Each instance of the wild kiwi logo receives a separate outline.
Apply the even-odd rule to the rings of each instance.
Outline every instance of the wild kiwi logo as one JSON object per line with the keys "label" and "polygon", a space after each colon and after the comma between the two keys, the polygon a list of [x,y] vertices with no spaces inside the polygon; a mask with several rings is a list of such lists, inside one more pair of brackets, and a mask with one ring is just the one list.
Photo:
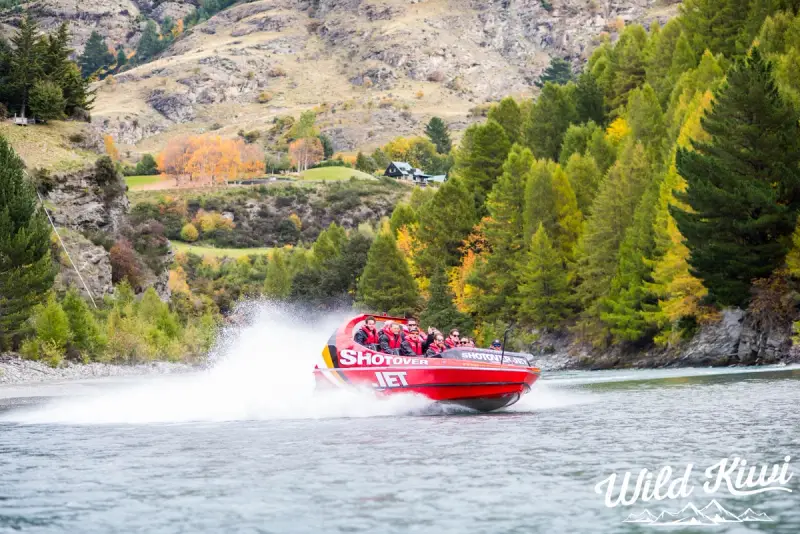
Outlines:
{"label": "wild kiwi logo", "polygon": [[[615,472],[595,485],[595,492],[604,496],[604,505],[610,508],[632,506],[640,502],[658,501],[717,495],[725,492],[731,496],[740,497],[772,492],[792,492],[789,483],[794,476],[790,468],[791,456],[786,456],[781,463],[757,465],[750,465],[745,459],[737,457],[723,459],[704,470],[705,479],[700,489],[693,482],[694,465],[690,463],[680,471],[666,465],[656,472],[643,468],[635,475],[629,471],[619,475]],[[760,522],[770,522],[775,521],[765,513],[756,511],[751,508],[738,512],[723,506],[714,498],[700,509],[691,502],[679,508],[654,510],[646,509],[641,512],[629,514],[622,522],[648,526],[683,525],[706,526],[716,526],[727,523]]]}

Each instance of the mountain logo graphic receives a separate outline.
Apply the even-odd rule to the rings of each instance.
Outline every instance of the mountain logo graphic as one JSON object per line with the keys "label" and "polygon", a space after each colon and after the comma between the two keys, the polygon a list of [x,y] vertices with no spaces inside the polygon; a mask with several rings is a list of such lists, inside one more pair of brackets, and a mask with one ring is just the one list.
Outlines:
{"label": "mountain logo graphic", "polygon": [[680,525],[705,526],[718,526],[725,523],[760,522],[770,522],[774,521],[766,514],[757,512],[749,508],[741,514],[732,513],[715,500],[711,500],[705,507],[699,509],[691,502],[675,513],[667,510],[662,511],[657,515],[646,509],[638,514],[631,514],[622,522],[649,526]]}

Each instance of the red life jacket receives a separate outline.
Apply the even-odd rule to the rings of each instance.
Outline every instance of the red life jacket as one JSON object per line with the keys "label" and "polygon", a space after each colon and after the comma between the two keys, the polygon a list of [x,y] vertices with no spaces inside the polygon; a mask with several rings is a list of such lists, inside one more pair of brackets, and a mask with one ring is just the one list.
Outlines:
{"label": "red life jacket", "polygon": [[454,348],[456,345],[456,343],[448,336],[444,341],[447,348]]}
{"label": "red life jacket", "polygon": [[362,329],[366,335],[366,339],[365,344],[368,345],[379,345],[379,337],[377,329],[364,326]]}
{"label": "red life jacket", "polygon": [[434,342],[428,347],[428,351],[432,351],[436,354],[440,354],[445,350],[440,347]]}
{"label": "red life jacket", "polygon": [[390,349],[400,349],[402,342],[402,334],[398,334],[397,336],[392,332],[390,328],[386,327],[382,331],[388,337],[389,345]]}
{"label": "red life jacket", "polygon": [[406,340],[414,353],[418,355],[422,355],[422,340],[418,334],[409,334],[406,336]]}

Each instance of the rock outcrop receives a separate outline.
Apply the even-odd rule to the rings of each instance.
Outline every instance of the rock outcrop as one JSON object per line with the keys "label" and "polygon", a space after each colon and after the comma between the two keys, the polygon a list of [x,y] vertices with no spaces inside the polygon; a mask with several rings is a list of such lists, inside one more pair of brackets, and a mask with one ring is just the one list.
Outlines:
{"label": "rock outcrop", "polygon": [[[85,292],[84,282],[88,288],[93,298],[100,298],[104,295],[113,293],[112,276],[112,268],[108,252],[102,247],[94,244],[80,233],[66,229],[61,229],[59,233],[64,246],[69,253],[69,258],[61,247],[57,249],[59,270],[55,283],[55,288],[60,291],[64,291],[71,286],[77,288],[80,292]],[[80,277],[76,271],[80,272]]]}
{"label": "rock outcrop", "polygon": [[98,184],[97,168],[93,166],[77,171],[54,174],[50,177],[51,190],[44,195],[44,199],[57,226],[85,232],[100,231],[116,233],[119,229],[129,207],[129,202],[125,192],[125,185],[120,176],[116,175],[112,183]]}
{"label": "rock outcrop", "polygon": [[544,334],[530,347],[537,365],[546,370],[575,369],[645,368],[682,367],[712,367],[736,365],[755,365],[800,362],[800,352],[792,344],[792,321],[779,322],[773,325],[765,325],[755,320],[753,316],[740,309],[730,308],[722,311],[718,320],[702,326],[690,340],[669,347],[616,345],[608,348],[594,348],[577,343],[573,335]]}

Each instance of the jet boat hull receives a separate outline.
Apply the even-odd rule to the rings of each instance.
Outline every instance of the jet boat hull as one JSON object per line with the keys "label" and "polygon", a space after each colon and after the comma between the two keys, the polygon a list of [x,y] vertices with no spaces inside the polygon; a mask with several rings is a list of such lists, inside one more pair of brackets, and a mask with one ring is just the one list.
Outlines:
{"label": "jet boat hull", "polygon": [[352,336],[354,327],[363,316],[352,320],[335,332],[322,354],[324,362],[315,369],[315,376],[318,387],[338,387],[371,388],[384,395],[403,394],[418,394],[440,403],[459,405],[479,411],[492,411],[511,405],[527,393],[540,374],[539,369],[531,366],[523,355],[516,353],[504,354],[483,349],[452,349],[444,353],[442,358],[406,357],[385,354],[371,350],[354,342]]}

